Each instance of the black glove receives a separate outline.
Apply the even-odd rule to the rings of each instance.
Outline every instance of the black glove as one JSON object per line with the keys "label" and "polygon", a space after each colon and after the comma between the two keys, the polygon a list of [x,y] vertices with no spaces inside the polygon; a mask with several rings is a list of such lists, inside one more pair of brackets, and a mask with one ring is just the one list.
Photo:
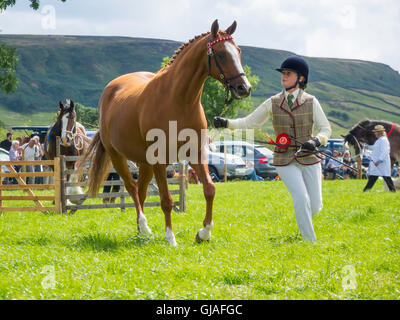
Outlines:
{"label": "black glove", "polygon": [[302,144],[301,148],[310,151],[315,151],[317,147],[319,147],[321,144],[318,138],[317,139],[316,137],[312,139],[307,141]]}
{"label": "black glove", "polygon": [[218,117],[214,117],[213,121],[215,129],[216,128],[227,128],[228,124],[228,120],[224,118],[217,116]]}

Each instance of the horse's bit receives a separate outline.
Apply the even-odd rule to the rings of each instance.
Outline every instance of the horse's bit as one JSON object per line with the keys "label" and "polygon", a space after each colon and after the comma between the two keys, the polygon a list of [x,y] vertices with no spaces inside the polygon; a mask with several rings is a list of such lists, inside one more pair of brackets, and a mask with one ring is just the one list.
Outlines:
{"label": "horse's bit", "polygon": [[213,57],[215,64],[216,65],[219,72],[219,76],[222,81],[223,81],[225,88],[226,92],[225,99],[225,105],[229,105],[233,102],[234,98],[233,97],[229,98],[229,93],[231,88],[233,88],[233,87],[230,82],[232,80],[245,75],[245,73],[239,73],[231,77],[227,78],[226,78],[220,65],[214,52],[213,47],[214,44],[224,41],[233,40],[233,36],[224,36],[226,37],[219,38],[213,41],[208,41],[207,46],[208,62],[209,76],[211,76],[211,57]]}
{"label": "horse's bit", "polygon": [[[63,130],[62,128],[62,135],[65,131],[65,133],[68,138],[73,141],[73,144],[75,148],[79,151],[81,151],[84,147],[84,141],[81,135],[75,132],[75,133],[73,132],[75,128],[76,125],[74,124],[71,129],[72,130]],[[61,140],[60,143],[62,144]]]}

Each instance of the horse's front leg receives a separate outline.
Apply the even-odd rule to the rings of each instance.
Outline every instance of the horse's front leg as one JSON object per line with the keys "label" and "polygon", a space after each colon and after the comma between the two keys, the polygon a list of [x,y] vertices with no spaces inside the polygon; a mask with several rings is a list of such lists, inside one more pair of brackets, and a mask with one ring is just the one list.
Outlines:
{"label": "horse's front leg", "polygon": [[215,186],[209,174],[208,165],[200,162],[197,164],[191,164],[198,176],[200,180],[203,185],[203,190],[206,201],[206,213],[205,218],[203,222],[203,228],[199,230],[196,236],[196,241],[198,242],[205,241],[209,241],[211,238],[211,230],[213,226],[212,215],[212,210],[213,202],[215,194]]}
{"label": "horse's front leg", "polygon": [[166,229],[165,238],[171,245],[175,247],[177,245],[175,237],[172,228],[171,212],[173,207],[173,200],[169,191],[168,186],[167,175],[166,171],[167,165],[156,164],[153,168],[154,175],[156,179],[158,186],[160,197],[161,205],[165,218],[165,223]]}

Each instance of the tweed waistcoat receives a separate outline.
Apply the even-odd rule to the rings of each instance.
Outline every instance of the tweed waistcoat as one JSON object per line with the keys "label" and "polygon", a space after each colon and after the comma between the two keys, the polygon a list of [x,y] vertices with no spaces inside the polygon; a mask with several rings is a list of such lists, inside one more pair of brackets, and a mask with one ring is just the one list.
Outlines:
{"label": "tweed waistcoat", "polygon": [[[283,91],[271,98],[272,104],[272,121],[276,137],[280,134],[285,133],[296,138],[300,142],[302,143],[312,138],[313,118],[313,101],[314,97],[300,89],[298,96],[291,109],[290,108],[285,97],[285,92]],[[313,155],[303,157],[306,153],[300,152],[296,157],[295,153],[300,148],[300,144],[291,139],[291,145],[297,144],[297,147],[289,147],[285,149],[275,147],[273,165],[276,166],[285,166],[290,164],[294,160],[303,165],[311,165],[320,162],[320,159]]]}

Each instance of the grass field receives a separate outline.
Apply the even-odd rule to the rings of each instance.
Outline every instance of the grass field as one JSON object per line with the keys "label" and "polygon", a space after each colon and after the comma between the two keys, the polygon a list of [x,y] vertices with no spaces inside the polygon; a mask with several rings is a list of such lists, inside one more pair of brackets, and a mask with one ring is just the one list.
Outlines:
{"label": "grass field", "polygon": [[372,192],[364,195],[361,191],[367,181],[323,181],[324,209],[313,219],[318,242],[312,243],[304,242],[298,235],[291,199],[282,182],[233,182],[218,185],[214,209],[214,226],[211,243],[195,244],[195,234],[201,226],[205,210],[201,186],[191,184],[188,190],[188,207],[186,213],[173,213],[173,223],[178,247],[172,248],[164,240],[164,219],[160,208],[150,208],[145,211],[154,239],[138,238],[135,217],[132,208],[123,213],[118,209],[106,211],[102,210],[79,211],[73,216],[36,213],[5,213],[0,216],[0,299],[400,299],[400,199],[398,194],[383,192],[383,183],[380,179]]}

